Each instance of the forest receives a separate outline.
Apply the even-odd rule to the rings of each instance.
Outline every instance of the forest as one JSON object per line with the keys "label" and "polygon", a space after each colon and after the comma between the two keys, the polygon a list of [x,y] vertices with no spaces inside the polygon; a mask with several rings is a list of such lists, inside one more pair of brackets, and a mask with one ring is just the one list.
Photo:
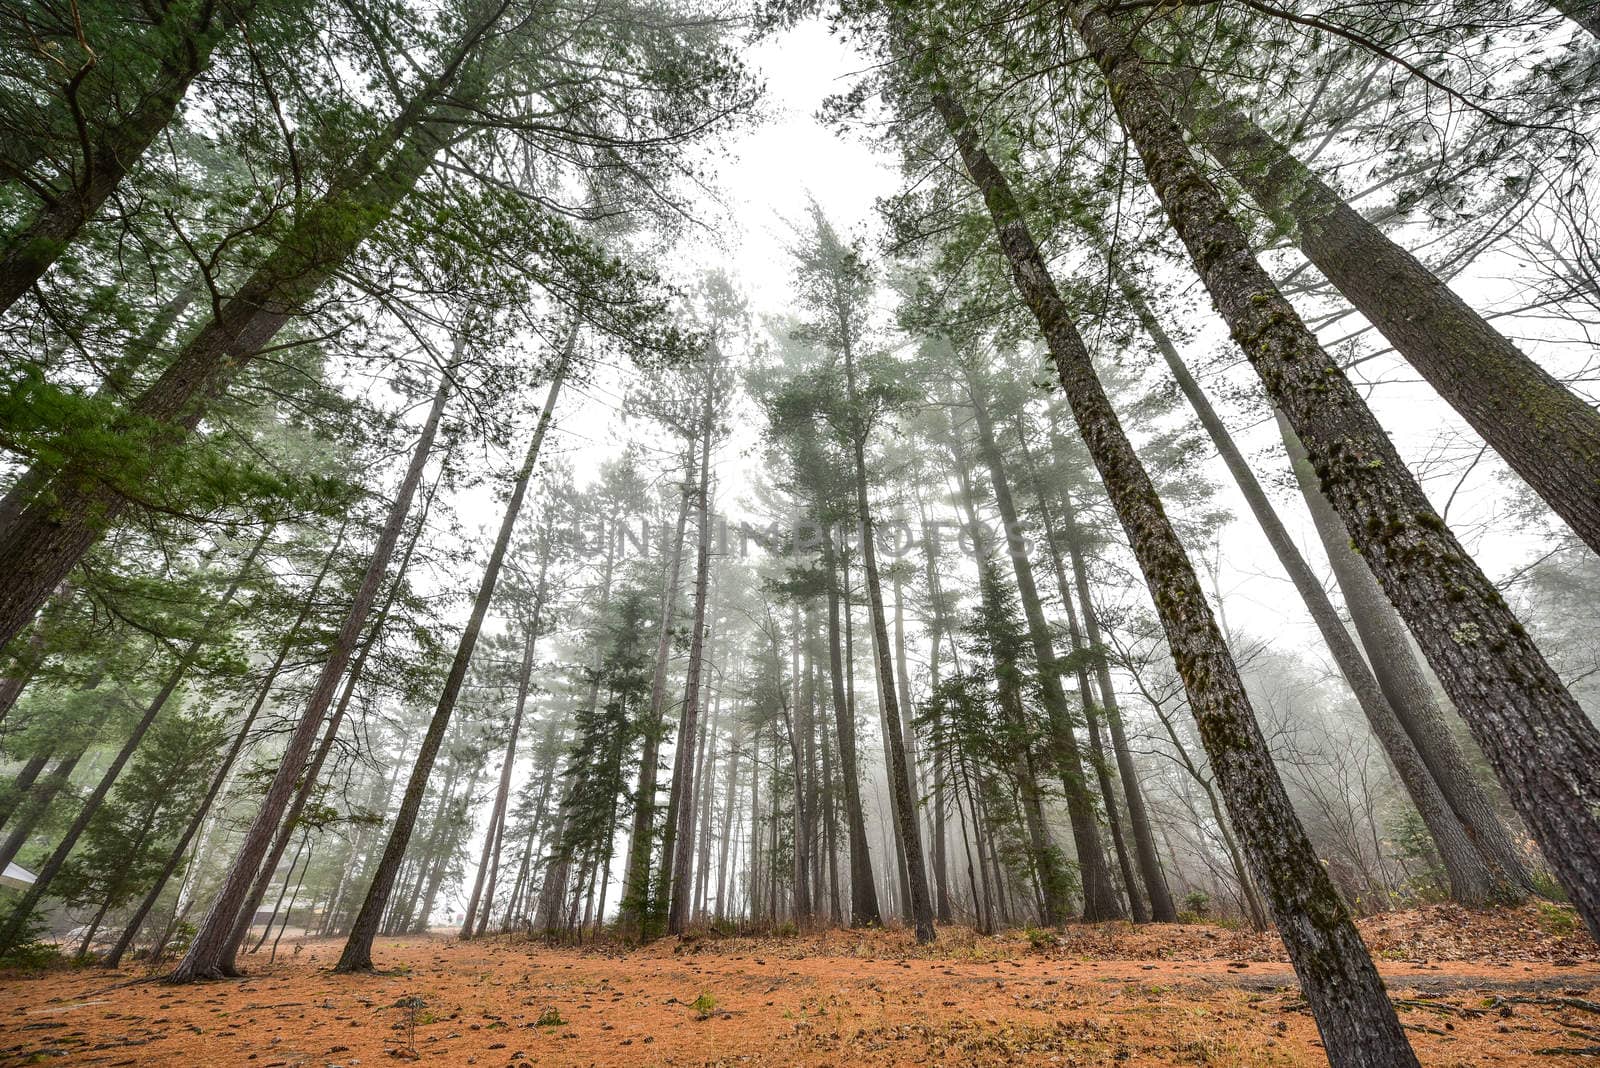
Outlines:
{"label": "forest", "polygon": [[1577,1065],[1600,1053],[1600,0],[0,0],[0,1065],[708,1064]]}

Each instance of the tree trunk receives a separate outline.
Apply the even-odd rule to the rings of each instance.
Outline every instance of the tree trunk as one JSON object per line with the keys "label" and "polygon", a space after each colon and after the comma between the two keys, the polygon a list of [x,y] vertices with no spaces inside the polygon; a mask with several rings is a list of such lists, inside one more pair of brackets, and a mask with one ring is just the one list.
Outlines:
{"label": "tree trunk", "polygon": [[[491,812],[477,875],[466,906],[460,937],[464,940],[473,936],[475,920],[482,898],[486,876],[492,857],[497,859],[499,851],[498,837],[503,827],[509,798],[512,772],[516,757],[516,747],[529,692],[540,618],[546,589],[548,562],[548,554],[541,561],[532,616],[525,624],[524,647],[516,700],[494,805]],[[490,912],[493,891],[491,885],[489,899],[482,902],[484,917]]]}
{"label": "tree trunk", "polygon": [[1131,750],[1128,744],[1120,708],[1117,701],[1097,615],[1090,594],[1087,569],[1083,559],[1082,535],[1069,494],[1063,489],[1061,499],[1069,554],[1091,654],[1095,657],[1097,679],[1129,808],[1129,817],[1144,885],[1151,901],[1153,919],[1157,922],[1176,922],[1176,912],[1158,857]]}
{"label": "tree trunk", "polygon": [[[1202,146],[1216,158],[1268,214],[1284,222],[1303,253],[1341,293],[1594,551],[1600,552],[1600,413],[1533,361],[1407,251],[1390,239],[1274,138],[1194,75],[1176,70],[1158,83],[1188,103],[1183,116]],[[1592,5],[1587,19],[1600,19]]]}
{"label": "tree trunk", "polygon": [[273,529],[268,523],[245,557],[218,603],[202,626],[200,634],[189,642],[176,664],[89,795],[85,799],[77,815],[23,897],[13,908],[0,929],[0,952],[8,951],[17,945],[31,916],[89,823],[113,787],[123,769],[165,705],[182,682],[221,622],[227,608],[252,570]]}
{"label": "tree trunk", "polygon": [[[944,762],[934,757],[933,762],[933,827],[932,860],[936,922],[946,925],[953,922],[949,879],[946,786],[944,775]],[[940,653],[942,638],[947,629],[943,598],[938,575],[939,539],[932,533],[920,488],[913,487],[917,495],[918,513],[925,533],[924,569],[931,609],[929,680],[929,692],[937,692],[940,684]]]}
{"label": "tree trunk", "polygon": [[[1483,905],[1493,901],[1514,901],[1521,896],[1510,873],[1500,869],[1495,857],[1480,854],[1414,742],[1350,636],[1328,596],[1283,525],[1246,460],[1133,281],[1118,272],[1121,287],[1233,477],[1284,571],[1288,574],[1412,802],[1428,828],[1446,868],[1452,898],[1469,905]],[[1341,544],[1349,540],[1340,528]]]}
{"label": "tree trunk", "polygon": [[1317,486],[1315,475],[1292,428],[1275,413],[1300,489],[1377,682],[1458,820],[1496,881],[1493,890],[1500,900],[1513,901],[1538,890],[1521,852],[1513,842],[1494,805],[1478,781],[1477,773],[1456,739],[1413,652],[1408,632],[1362,559],[1350,546],[1348,534]]}
{"label": "tree trunk", "polygon": [[694,766],[694,740],[703,665],[711,545],[710,478],[709,469],[715,422],[715,367],[707,365],[701,425],[700,479],[697,497],[697,549],[695,593],[690,652],[683,708],[680,717],[662,863],[669,884],[664,888],[669,903],[667,933],[681,935],[687,923],[692,888],[689,881],[694,830],[694,812],[691,804]]}
{"label": "tree trunk", "polygon": [[1077,2],[1072,7],[1082,38],[1106,75],[1121,122],[1140,152],[1147,176],[1236,340],[1307,449],[1321,486],[1361,554],[1416,637],[1593,935],[1600,938],[1600,778],[1600,736],[1495,588],[1437,514],[1362,398],[1262,270],[1216,188],[1205,180],[1175,124],[1164,115],[1160,92],[1121,32],[1102,10]]}
{"label": "tree trunk", "polygon": [[845,693],[845,673],[841,648],[840,600],[837,582],[838,568],[830,525],[822,522],[823,562],[826,573],[830,686],[839,746],[840,774],[843,786],[850,869],[851,901],[850,923],[854,927],[880,926],[881,922],[860,793],[860,780],[853,709]]}
{"label": "tree trunk", "polygon": [[[35,796],[32,789],[40,773],[46,767],[53,752],[48,750],[31,755],[8,786],[6,793],[0,800],[0,828],[4,827],[14,813],[27,802],[31,802]],[[8,858],[4,861],[0,861],[0,871]]]}
{"label": "tree trunk", "polygon": [[[422,476],[451,388],[450,374],[442,374],[427,419],[345,619],[333,641],[305,709],[287,743],[278,768],[255,817],[239,845],[232,866],[182,960],[168,978],[179,983],[230,975],[224,966],[235,945],[235,922],[245,903],[284,812],[294,794],[316,736],[370,612]],[[464,344],[463,336],[456,341],[458,354]]]}
{"label": "tree trunk", "polygon": [[1123,917],[1124,911],[1112,883],[1098,827],[1094,799],[1085,779],[1083,759],[1075,735],[1048,624],[1041,603],[1002,456],[993,432],[985,386],[976,375],[968,374],[968,388],[976,416],[980,452],[989,471],[996,503],[1007,533],[1007,547],[1037,665],[1041,692],[1051,728],[1050,753],[1065,790],[1084,894],[1083,920],[1093,922]]}
{"label": "tree trunk", "polygon": [[434,762],[442,742],[479,636],[543,441],[550,426],[560,390],[574,356],[579,324],[576,315],[571,323],[529,449],[516,476],[497,539],[492,550],[436,709],[421,743],[393,829],[360,911],[334,971],[341,973],[372,970],[371,947],[384,908],[403,859]]}
{"label": "tree trunk", "polygon": [[167,882],[178,867],[189,844],[202,825],[227,781],[236,760],[248,741],[249,733],[270,695],[273,686],[314,607],[323,582],[336,559],[346,527],[341,525],[339,536],[325,557],[292,625],[286,633],[224,758],[213,778],[206,794],[170,853],[161,871],[127,925],[113,950],[102,963],[106,968],[117,968],[149,912],[155,905]]}
{"label": "tree trunk", "polygon": [[695,482],[696,457],[692,447],[687,453],[685,476],[671,549],[672,555],[662,593],[662,619],[658,631],[648,718],[644,728],[640,776],[632,823],[628,856],[625,865],[623,893],[618,922],[623,927],[636,926],[642,938],[650,935],[651,894],[649,872],[654,837],[659,755],[664,727],[664,704],[671,646],[672,629],[677,601],[689,508]]}
{"label": "tree trunk", "polygon": [[1153,486],[1096,377],[1090,356],[1070,317],[1006,179],[981,145],[966,113],[945,90],[935,88],[932,99],[987,206],[1018,291],[1038,321],[1065,394],[1149,586],[1211,762],[1223,786],[1234,823],[1242,830],[1254,866],[1267,883],[1279,929],[1337,1066],[1417,1064],[1359,935],[1300,825],[1272,762],[1235,666],[1208,607],[1195,574]]}
{"label": "tree trunk", "polygon": [[931,942],[936,936],[933,910],[923,858],[920,829],[912,788],[899,703],[895,690],[895,674],[874,544],[875,525],[870,508],[865,451],[866,431],[861,419],[853,352],[847,343],[843,349],[847,394],[854,424],[851,435],[857,512],[862,545],[862,563],[866,583],[876,665],[876,673],[890,759],[890,784],[896,821],[906,864],[909,887],[908,909],[919,944]]}
{"label": "tree trunk", "polygon": [[716,897],[715,918],[719,923],[728,917],[729,866],[732,838],[734,831],[734,818],[742,741],[742,721],[736,716],[731,730],[729,758],[726,767],[726,790],[719,855]]}

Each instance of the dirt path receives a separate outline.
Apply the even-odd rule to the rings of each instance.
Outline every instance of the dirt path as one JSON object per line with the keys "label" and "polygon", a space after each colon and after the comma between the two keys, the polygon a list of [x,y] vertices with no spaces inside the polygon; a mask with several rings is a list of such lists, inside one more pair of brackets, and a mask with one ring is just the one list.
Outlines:
{"label": "dirt path", "polygon": [[[380,940],[376,953],[389,974],[338,978],[325,970],[338,953],[338,942],[313,942],[242,981],[175,988],[87,970],[0,981],[0,1064],[306,1066],[373,1066],[416,1060],[439,1065],[618,1065],[783,1064],[1317,1065],[1326,1063],[1290,972],[1280,959],[1253,960],[1271,940],[1221,940],[1210,958],[1162,959],[1131,943],[1124,959],[1081,958],[1071,940],[1041,949],[1023,940],[946,939],[936,950],[917,950],[901,935],[883,932],[805,940],[665,942],[633,952],[553,950],[518,941],[457,942],[447,937]],[[1594,1064],[1597,1058],[1554,1050],[1600,1047],[1600,1014],[1585,1007],[1600,999],[1600,963],[1586,959],[1486,961],[1386,961],[1380,964],[1425,1065]]]}

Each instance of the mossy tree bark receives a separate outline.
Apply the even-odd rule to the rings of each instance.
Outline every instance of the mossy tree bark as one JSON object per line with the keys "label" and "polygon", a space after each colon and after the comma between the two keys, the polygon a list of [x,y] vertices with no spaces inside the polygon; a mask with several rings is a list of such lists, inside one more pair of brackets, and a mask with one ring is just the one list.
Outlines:
{"label": "mossy tree bark", "polygon": [[[1161,85],[1187,103],[1184,117],[1199,143],[1215,157],[1269,215],[1282,222],[1307,258],[1591,548],[1600,553],[1600,413],[1538,365],[1411,254],[1389,238],[1278,141],[1199,78],[1178,71],[1161,77]],[[1600,18],[1591,4],[1587,18]]]}
{"label": "mossy tree bark", "polygon": [[1497,856],[1480,852],[1403,722],[1358,649],[1322,585],[1295,544],[1248,463],[1137,286],[1118,269],[1118,283],[1230,473],[1279,562],[1300,597],[1369,724],[1432,837],[1446,871],[1452,898],[1471,905],[1514,901],[1522,897],[1513,871],[1504,871]]}
{"label": "mossy tree bark", "polygon": [[1322,490],[1388,596],[1408,624],[1591,932],[1600,938],[1600,777],[1600,736],[1493,585],[1439,517],[1364,400],[1265,273],[1217,189],[1206,179],[1163,105],[1161,92],[1118,24],[1099,7],[1077,1],[1068,9],[1092,57],[1106,78],[1121,123],[1138,150],[1149,181],[1240,348],[1305,445]]}
{"label": "mossy tree bark", "polygon": [[965,109],[936,81],[930,97],[982,196],[1020,296],[1038,321],[1070,407],[1147,582],[1208,755],[1253,866],[1265,884],[1277,924],[1335,1066],[1392,1067],[1417,1064],[1364,944],[1297,818],[1273,763],[1237,670],[1190,563],[1148,475],[1123,430],[1005,176],[982,145]]}

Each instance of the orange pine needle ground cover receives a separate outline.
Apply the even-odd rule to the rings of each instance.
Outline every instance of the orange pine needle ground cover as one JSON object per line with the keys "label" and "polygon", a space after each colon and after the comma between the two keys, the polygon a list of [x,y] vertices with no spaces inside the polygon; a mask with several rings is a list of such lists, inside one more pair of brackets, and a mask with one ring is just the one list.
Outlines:
{"label": "orange pine needle ground cover", "polygon": [[[462,944],[447,935],[380,940],[376,948],[383,974],[348,978],[327,972],[341,944],[315,940],[270,964],[252,963],[248,980],[177,987],[89,969],[0,977],[0,1064],[287,1066],[475,1065],[926,1064],[975,1065],[1325,1065],[1315,1029],[1276,940],[1201,924],[1139,929],[1109,924],[986,938],[947,927],[935,947],[917,948],[904,931],[838,932],[789,938],[719,937],[662,940],[644,949],[552,949],[510,937]],[[1544,906],[1486,914],[1444,906],[1371,918],[1361,924],[1424,1065],[1599,1064],[1600,1022],[1600,952],[1563,911]]]}

